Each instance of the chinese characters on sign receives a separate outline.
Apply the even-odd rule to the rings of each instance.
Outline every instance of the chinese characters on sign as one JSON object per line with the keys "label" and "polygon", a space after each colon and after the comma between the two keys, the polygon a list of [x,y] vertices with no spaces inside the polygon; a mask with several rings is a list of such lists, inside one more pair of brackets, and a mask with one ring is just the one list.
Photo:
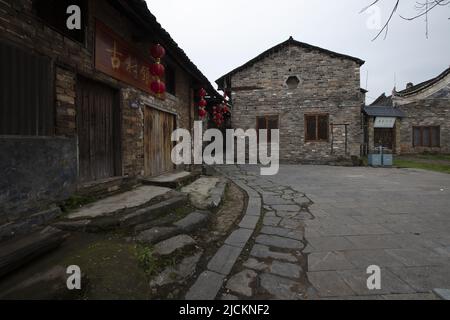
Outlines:
{"label": "chinese characters on sign", "polygon": [[[140,55],[134,50],[123,40],[106,26],[99,22],[96,23],[95,65],[96,69],[113,77],[116,79],[134,86],[150,94],[154,95],[150,88],[150,85],[153,79],[150,69],[152,62],[151,58],[144,58],[146,53]],[[165,96],[158,96],[163,98]]]}
{"label": "chinese characters on sign", "polygon": [[394,128],[396,120],[396,118],[390,117],[378,117],[375,119],[374,128]]}

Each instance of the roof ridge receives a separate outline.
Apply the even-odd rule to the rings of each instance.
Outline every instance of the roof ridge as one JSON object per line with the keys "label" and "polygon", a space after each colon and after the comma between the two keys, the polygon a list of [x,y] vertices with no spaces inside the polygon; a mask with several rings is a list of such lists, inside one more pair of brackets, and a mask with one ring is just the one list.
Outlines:
{"label": "roof ridge", "polygon": [[264,58],[269,54],[275,51],[284,47],[285,45],[292,44],[302,47],[308,48],[312,50],[316,50],[336,57],[353,60],[361,66],[365,63],[365,61],[355,57],[348,55],[336,52],[316,46],[304,42],[296,41],[291,35],[287,40],[280,43],[264,51],[252,59],[251,59],[240,66],[234,69],[216,80],[216,82],[219,86],[219,88],[224,87],[221,84],[222,80],[252,65],[260,60]]}
{"label": "roof ridge", "polygon": [[422,82],[418,84],[395,93],[395,96],[397,96],[401,97],[413,94],[417,92],[425,89],[433,85],[438,82],[444,78],[449,74],[450,74],[450,67],[446,69],[441,73],[437,76],[428,80]]}

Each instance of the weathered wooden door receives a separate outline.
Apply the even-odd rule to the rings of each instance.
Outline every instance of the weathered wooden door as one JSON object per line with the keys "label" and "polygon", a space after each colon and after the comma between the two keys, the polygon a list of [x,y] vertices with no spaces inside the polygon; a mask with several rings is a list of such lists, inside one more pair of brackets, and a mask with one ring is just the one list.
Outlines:
{"label": "weathered wooden door", "polygon": [[120,157],[119,139],[120,135],[118,95],[115,90],[99,83],[85,79],[80,78],[77,83],[77,127],[79,147],[79,176],[80,182],[89,182],[116,176],[118,172]]}
{"label": "weathered wooden door", "polygon": [[150,177],[157,176],[164,173],[169,172],[174,170],[174,165],[171,159],[171,153],[173,146],[171,139],[171,136],[176,127],[175,116],[171,114],[164,112],[158,110],[150,107],[146,107],[144,114],[145,119],[144,124],[144,155],[145,175]]}
{"label": "weathered wooden door", "polygon": [[382,146],[391,150],[394,152],[395,150],[395,130],[390,128],[375,128],[374,131],[374,142],[375,146],[373,147],[377,147]]}

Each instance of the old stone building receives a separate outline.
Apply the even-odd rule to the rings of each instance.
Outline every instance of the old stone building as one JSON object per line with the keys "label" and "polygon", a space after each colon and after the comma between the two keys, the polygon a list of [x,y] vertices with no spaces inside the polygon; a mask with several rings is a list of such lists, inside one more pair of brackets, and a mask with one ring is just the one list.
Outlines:
{"label": "old stone building", "polygon": [[231,96],[233,106],[232,119],[232,127],[246,129],[254,128],[259,129],[280,129],[280,160],[286,162],[304,162],[325,163],[343,159],[348,159],[352,156],[359,157],[362,143],[360,110],[364,100],[364,91],[360,89],[360,67],[365,62],[360,59],[337,53],[296,41],[292,38],[268,50],[217,80],[219,87]]}
{"label": "old stone building", "polygon": [[[74,191],[104,183],[107,189],[114,191],[123,183],[132,183],[137,177],[157,175],[174,169],[170,156],[171,146],[170,135],[175,128],[192,129],[194,120],[198,117],[195,106],[196,90],[203,87],[213,96],[216,92],[210,83],[151,14],[144,0],[2,0],[0,4],[0,172],[0,225],[24,219],[53,202],[66,198]],[[156,81],[149,71],[154,62],[149,49],[159,43],[167,51],[162,61],[165,67],[166,94],[156,94],[151,88],[152,81]],[[66,22],[69,16],[66,11],[70,5],[77,5],[81,10],[81,29],[68,29]]]}
{"label": "old stone building", "polygon": [[364,108],[366,128],[365,140],[369,150],[381,145],[392,150],[397,154],[410,154],[426,152],[441,153],[450,153],[450,67],[436,77],[416,85],[408,83],[405,90],[399,91],[394,90],[393,95],[389,96],[383,94],[369,106]]}

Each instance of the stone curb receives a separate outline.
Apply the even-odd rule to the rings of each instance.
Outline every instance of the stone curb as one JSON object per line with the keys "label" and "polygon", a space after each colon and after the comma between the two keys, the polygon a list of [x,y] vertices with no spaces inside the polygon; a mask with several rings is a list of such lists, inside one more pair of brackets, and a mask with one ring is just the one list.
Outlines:
{"label": "stone curb", "polygon": [[197,280],[185,296],[186,300],[214,300],[221,288],[225,279],[230,273],[233,268],[243,249],[246,245],[251,237],[261,216],[262,210],[262,200],[259,194],[240,180],[233,178],[218,170],[214,169],[218,173],[226,177],[247,193],[248,197],[248,202],[245,214],[239,224],[239,228],[235,230],[225,241],[225,242],[208,263],[207,270],[201,274]]}

